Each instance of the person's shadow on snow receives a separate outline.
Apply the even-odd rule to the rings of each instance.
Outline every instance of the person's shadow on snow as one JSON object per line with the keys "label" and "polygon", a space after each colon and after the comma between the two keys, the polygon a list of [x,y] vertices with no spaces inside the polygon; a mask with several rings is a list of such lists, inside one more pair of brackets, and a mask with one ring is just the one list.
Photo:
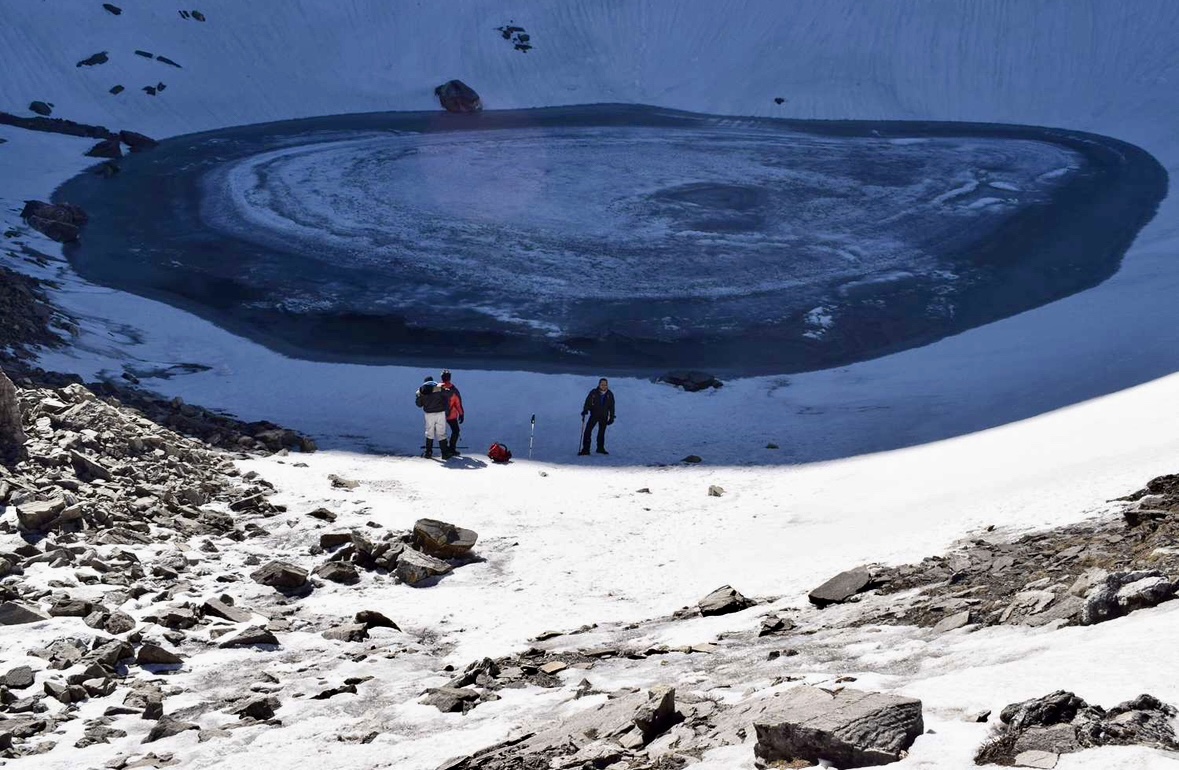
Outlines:
{"label": "person's shadow on snow", "polygon": [[451,458],[441,463],[442,468],[450,470],[464,470],[481,469],[487,467],[488,463],[480,459],[466,456],[460,456]]}

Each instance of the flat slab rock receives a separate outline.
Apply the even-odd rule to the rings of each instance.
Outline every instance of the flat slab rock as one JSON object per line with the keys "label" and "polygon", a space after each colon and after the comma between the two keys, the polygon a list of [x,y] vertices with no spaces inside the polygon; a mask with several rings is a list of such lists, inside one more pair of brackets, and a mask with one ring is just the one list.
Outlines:
{"label": "flat slab rock", "polygon": [[830,579],[814,590],[808,596],[809,601],[817,607],[822,608],[833,604],[845,602],[856,594],[864,590],[870,585],[872,577],[867,567],[861,566],[841,573]]}
{"label": "flat slab rock", "polygon": [[921,701],[913,698],[844,688],[834,693],[816,687],[799,686],[770,699],[767,710],[754,721],[757,738],[754,755],[767,762],[798,760],[829,762],[840,768],[855,768],[881,765],[899,761],[924,729]]}
{"label": "flat slab rock", "polygon": [[720,615],[738,612],[754,605],[754,603],[729,585],[725,585],[715,590],[698,601],[698,605],[701,615],[706,616]]}

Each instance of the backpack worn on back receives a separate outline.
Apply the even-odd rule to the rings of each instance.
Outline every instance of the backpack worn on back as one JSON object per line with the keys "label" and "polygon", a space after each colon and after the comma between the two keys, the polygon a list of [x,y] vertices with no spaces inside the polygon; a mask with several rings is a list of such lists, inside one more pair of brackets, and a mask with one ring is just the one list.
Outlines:
{"label": "backpack worn on back", "polygon": [[499,463],[506,463],[511,459],[512,455],[511,451],[504,445],[498,442],[492,444],[488,451],[487,455],[492,462]]}

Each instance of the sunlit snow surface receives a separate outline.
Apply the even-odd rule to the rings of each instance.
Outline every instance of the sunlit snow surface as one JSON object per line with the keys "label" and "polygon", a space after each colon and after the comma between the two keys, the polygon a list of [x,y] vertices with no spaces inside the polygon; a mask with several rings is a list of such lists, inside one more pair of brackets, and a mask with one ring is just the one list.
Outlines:
{"label": "sunlit snow surface", "polygon": [[709,117],[648,108],[605,106],[454,116],[409,113],[335,117],[235,129],[174,139],[147,156],[131,158],[116,180],[75,179],[63,197],[85,204],[95,224],[72,259],[86,277],[183,304],[285,352],[316,357],[397,359],[442,344],[469,361],[578,366],[690,365],[742,371],[793,371],[861,359],[925,342],[1059,298],[1105,279],[1116,269],[1127,239],[1156,201],[1129,196],[1114,217],[1093,216],[1093,206],[1122,195],[1118,184],[1136,168],[1095,138],[1028,128],[939,124],[810,123]]}

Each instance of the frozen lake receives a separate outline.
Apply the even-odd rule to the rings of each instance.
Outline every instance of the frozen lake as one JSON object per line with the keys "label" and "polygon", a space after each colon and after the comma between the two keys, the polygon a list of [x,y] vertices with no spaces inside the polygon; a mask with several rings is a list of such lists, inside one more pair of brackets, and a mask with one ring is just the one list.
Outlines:
{"label": "frozen lake", "polygon": [[127,158],[115,179],[79,176],[59,190],[56,198],[79,203],[92,214],[84,242],[66,252],[80,274],[90,280],[177,304],[290,356],[330,360],[400,362],[443,349],[451,361],[494,368],[647,372],[676,366],[743,374],[802,371],[844,364],[927,343],[1091,288],[1116,272],[1123,253],[1167,191],[1165,171],[1144,151],[1113,139],[1053,129],[978,124],[814,122],[712,117],[645,107],[609,105],[450,116],[431,112],[346,115],[228,129],[170,139],[150,153]]}

